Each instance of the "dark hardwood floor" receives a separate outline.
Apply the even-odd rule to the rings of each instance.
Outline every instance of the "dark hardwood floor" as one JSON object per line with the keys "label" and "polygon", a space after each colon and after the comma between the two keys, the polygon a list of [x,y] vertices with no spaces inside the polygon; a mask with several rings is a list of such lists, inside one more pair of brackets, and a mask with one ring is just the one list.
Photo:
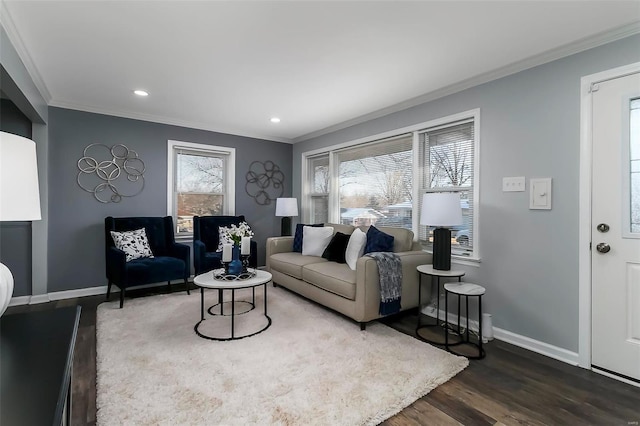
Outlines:
{"label": "dark hardwood floor", "polygon": [[[482,360],[472,360],[467,368],[452,379],[381,424],[388,426],[407,425],[519,425],[640,425],[640,389],[571,365],[495,340],[485,345],[487,356]],[[34,305],[10,307],[5,315],[19,312],[44,310],[65,306],[82,305],[82,311],[75,352],[72,389],[73,394],[72,425],[94,425],[96,421],[96,307],[105,300],[105,296],[93,296]],[[416,312],[411,312],[383,320],[388,326],[415,336]],[[127,297],[141,297],[168,290],[164,287],[127,292]],[[184,291],[180,285],[172,285],[173,291]],[[114,293],[111,300],[117,300],[119,293]]]}

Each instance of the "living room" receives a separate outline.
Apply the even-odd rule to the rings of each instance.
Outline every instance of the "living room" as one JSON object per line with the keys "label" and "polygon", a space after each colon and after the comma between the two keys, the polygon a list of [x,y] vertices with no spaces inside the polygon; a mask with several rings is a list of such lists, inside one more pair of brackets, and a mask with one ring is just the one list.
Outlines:
{"label": "living room", "polygon": [[[590,290],[590,275],[586,280],[584,256],[591,256],[583,237],[584,193],[583,91],[580,82],[586,77],[640,62],[639,2],[563,2],[557,9],[531,4],[541,22],[529,22],[531,36],[492,34],[498,47],[476,46],[477,53],[461,59],[450,53],[450,60],[471,67],[474,74],[453,74],[449,83],[400,98],[391,96],[384,106],[338,117],[323,116],[312,126],[291,129],[284,114],[281,123],[238,129],[244,110],[235,103],[228,105],[236,122],[203,122],[206,111],[195,111],[191,126],[183,119],[165,116],[132,95],[120,112],[111,104],[73,102],[72,93],[81,91],[91,99],[92,86],[79,78],[91,68],[81,59],[83,51],[66,53],[71,60],[57,62],[49,57],[46,44],[36,43],[49,28],[38,30],[29,18],[40,24],[56,7],[55,2],[3,2],[0,62],[2,66],[2,130],[19,134],[35,141],[38,148],[42,221],[1,224],[0,259],[9,266],[16,280],[10,310],[93,297],[104,298],[107,283],[104,274],[104,218],[109,217],[172,215],[168,210],[169,141],[188,142],[235,149],[233,214],[245,215],[258,243],[258,266],[266,265],[266,238],[280,235],[280,218],[275,215],[275,203],[260,205],[245,187],[253,163],[269,161],[278,166],[284,177],[283,197],[296,197],[302,207],[294,223],[313,223],[307,186],[309,160],[318,155],[332,156],[342,150],[454,122],[462,116],[474,118],[478,140],[474,209],[474,246],[470,256],[454,256],[453,267],[465,271],[465,281],[480,283],[486,288],[482,311],[492,314],[494,338],[573,366],[591,369],[589,324],[590,297],[585,301],[584,289]],[[78,186],[78,161],[91,143],[122,144],[135,151],[145,165],[144,188],[137,196],[104,204]],[[552,178],[551,210],[529,209],[530,178]],[[339,105],[341,86],[316,87],[317,81],[295,81],[279,90],[303,92],[309,103],[318,103],[311,94],[332,90]],[[514,37],[528,55],[519,54],[514,42],[498,67],[494,62],[482,67],[483,58]],[[503,192],[503,177],[525,177],[526,191]],[[161,73],[149,88],[149,100],[169,94],[157,90],[171,78]],[[367,96],[367,79],[361,75],[358,86],[345,94]],[[115,55],[101,41],[85,42],[86,49],[101,48],[103,56]],[[241,69],[246,80],[256,79],[261,67]],[[329,74],[338,72],[319,59],[310,63]],[[242,13],[254,6],[272,20],[274,13],[245,1]],[[133,65],[115,58],[114,75]],[[178,110],[193,108],[180,93]],[[254,95],[277,99],[274,88]],[[145,47],[148,41],[141,34],[139,40],[124,43]],[[247,22],[259,21],[261,15],[249,13]],[[327,48],[339,42],[327,34]],[[340,7],[340,2],[331,2],[318,8]],[[420,226],[416,216],[414,232],[419,240]],[[339,222],[339,210],[327,219]],[[109,67],[110,57],[95,66]],[[81,87],[69,88],[75,80],[83,81]],[[280,60],[291,68],[291,56]],[[390,68],[402,78],[402,67]],[[87,28],[80,38],[92,39]],[[56,6],[73,9],[73,4],[64,3]],[[400,18],[410,13],[399,7]],[[452,52],[460,47],[453,43],[447,50]],[[250,104],[253,98],[244,96],[242,102]],[[295,109],[305,109],[296,98]],[[357,20],[361,32],[367,23]],[[398,48],[390,42],[385,51]],[[507,10],[519,17],[523,11]],[[565,25],[569,34],[557,30]],[[420,211],[417,200],[412,212]],[[528,46],[543,38],[541,45]],[[295,7],[285,2],[278,7]],[[270,114],[259,119],[269,122]]]}

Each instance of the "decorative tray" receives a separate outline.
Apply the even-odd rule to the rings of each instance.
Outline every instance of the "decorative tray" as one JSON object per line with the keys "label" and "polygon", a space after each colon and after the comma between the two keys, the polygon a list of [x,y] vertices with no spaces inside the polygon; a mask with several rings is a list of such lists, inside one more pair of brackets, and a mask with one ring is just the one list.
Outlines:
{"label": "decorative tray", "polygon": [[243,272],[237,275],[233,274],[229,274],[225,273],[225,269],[223,268],[212,270],[214,279],[224,281],[246,280],[255,277],[256,275],[255,269],[248,268],[246,272]]}

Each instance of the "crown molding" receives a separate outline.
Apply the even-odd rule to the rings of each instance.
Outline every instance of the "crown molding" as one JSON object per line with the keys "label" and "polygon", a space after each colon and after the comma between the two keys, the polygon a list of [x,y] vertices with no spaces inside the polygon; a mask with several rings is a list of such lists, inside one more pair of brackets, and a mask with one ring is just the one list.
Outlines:
{"label": "crown molding", "polygon": [[47,104],[51,103],[52,97],[42,77],[23,42],[4,0],[0,0],[0,24],[5,30],[9,39],[30,76],[40,94]]}
{"label": "crown molding", "polygon": [[61,100],[52,100],[49,104],[49,106],[81,111],[112,116],[156,123],[176,126],[209,131],[245,137],[290,144],[294,143],[291,139],[275,136],[252,133],[237,128],[219,127],[206,123],[171,118],[163,116],[108,109]]}
{"label": "crown molding", "polygon": [[640,33],[640,22],[634,22],[623,26],[566,44],[557,48],[551,49],[534,56],[476,76],[388,107],[340,123],[335,125],[294,138],[292,143],[297,143],[340,130],[378,118],[411,108],[455,93],[547,63],[593,48],[625,38]]}

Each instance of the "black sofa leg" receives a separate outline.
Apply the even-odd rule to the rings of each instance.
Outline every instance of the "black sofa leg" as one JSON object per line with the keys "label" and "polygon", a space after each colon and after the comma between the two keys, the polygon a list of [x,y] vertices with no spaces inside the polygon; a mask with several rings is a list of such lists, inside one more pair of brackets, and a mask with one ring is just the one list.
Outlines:
{"label": "black sofa leg", "polygon": [[110,295],[112,283],[109,280],[108,284],[108,288],[107,291],[106,300],[109,301],[110,297]]}
{"label": "black sofa leg", "polygon": [[124,301],[124,295],[125,291],[124,288],[121,288],[120,291],[120,309],[124,308],[123,307]]}
{"label": "black sofa leg", "polygon": [[171,282],[169,281],[167,281],[167,288],[169,293],[171,293]]}
{"label": "black sofa leg", "polygon": [[361,331],[365,331],[366,329],[366,322],[361,322],[359,323],[360,325],[360,329]]}
{"label": "black sofa leg", "polygon": [[186,278],[185,277],[184,281],[187,293],[187,295],[190,295],[190,291],[188,279]]}

